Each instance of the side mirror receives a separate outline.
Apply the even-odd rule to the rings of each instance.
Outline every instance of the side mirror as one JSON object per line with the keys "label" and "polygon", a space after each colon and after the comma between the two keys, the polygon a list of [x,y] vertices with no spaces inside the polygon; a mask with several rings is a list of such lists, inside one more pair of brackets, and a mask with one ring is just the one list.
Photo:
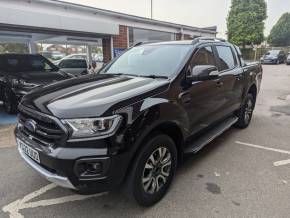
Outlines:
{"label": "side mirror", "polygon": [[212,80],[217,79],[219,78],[218,71],[217,67],[212,65],[200,65],[193,67],[190,74],[187,77],[188,80],[192,82],[195,81],[199,81]]}

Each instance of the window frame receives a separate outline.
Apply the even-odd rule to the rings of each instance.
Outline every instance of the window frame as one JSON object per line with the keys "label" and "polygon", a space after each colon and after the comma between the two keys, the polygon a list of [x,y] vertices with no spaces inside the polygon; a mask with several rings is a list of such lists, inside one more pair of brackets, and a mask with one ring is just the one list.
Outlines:
{"label": "window frame", "polygon": [[216,66],[218,69],[218,65],[217,58],[215,53],[214,46],[211,44],[202,44],[204,45],[199,46],[192,56],[189,61],[189,65],[192,70],[193,66],[192,64],[193,60],[197,55],[200,50],[207,47],[210,47],[212,51],[214,58],[215,65],[213,66]]}
{"label": "window frame", "polygon": [[[231,45],[217,44],[215,45],[213,45],[215,53],[216,59],[218,65],[218,69],[219,73],[222,73],[230,71],[236,69],[238,66],[238,62],[236,54],[233,50],[232,46]],[[229,68],[224,70],[220,70],[222,69],[221,66],[221,62],[220,64],[218,49],[217,50],[218,45],[220,47],[226,47],[230,48],[230,50],[232,54],[234,60],[234,64],[235,64],[233,68]]]}

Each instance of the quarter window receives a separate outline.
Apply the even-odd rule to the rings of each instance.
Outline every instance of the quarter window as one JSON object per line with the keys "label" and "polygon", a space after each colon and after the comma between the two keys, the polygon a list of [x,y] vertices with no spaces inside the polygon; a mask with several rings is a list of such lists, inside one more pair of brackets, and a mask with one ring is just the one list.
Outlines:
{"label": "quarter window", "polygon": [[191,62],[191,65],[192,67],[200,65],[212,65],[216,66],[214,53],[213,52],[212,48],[209,46],[205,47],[204,47],[200,49],[199,49],[195,56],[193,58]]}
{"label": "quarter window", "polygon": [[218,55],[218,57],[220,65],[220,71],[222,71],[235,68],[236,64],[231,48],[227,46],[216,46],[217,51]]}

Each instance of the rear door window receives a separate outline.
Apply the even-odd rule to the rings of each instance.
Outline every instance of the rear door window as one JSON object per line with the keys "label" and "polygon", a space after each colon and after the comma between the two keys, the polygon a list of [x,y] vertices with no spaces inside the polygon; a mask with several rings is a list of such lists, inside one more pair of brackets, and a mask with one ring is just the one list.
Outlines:
{"label": "rear door window", "polygon": [[218,56],[219,64],[220,71],[230,70],[234,68],[235,68],[236,64],[236,59],[234,57],[232,50],[229,46],[216,46]]}

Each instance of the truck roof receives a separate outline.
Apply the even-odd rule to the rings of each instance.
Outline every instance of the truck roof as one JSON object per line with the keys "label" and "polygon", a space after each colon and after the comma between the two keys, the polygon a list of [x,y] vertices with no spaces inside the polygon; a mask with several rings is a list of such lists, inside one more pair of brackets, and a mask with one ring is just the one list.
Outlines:
{"label": "truck roof", "polygon": [[143,43],[141,42],[136,44],[135,46],[144,45],[168,45],[194,45],[199,43],[216,42],[225,43],[229,43],[226,40],[218,38],[210,37],[198,37],[191,40],[180,40],[172,41],[154,42],[147,42]]}

